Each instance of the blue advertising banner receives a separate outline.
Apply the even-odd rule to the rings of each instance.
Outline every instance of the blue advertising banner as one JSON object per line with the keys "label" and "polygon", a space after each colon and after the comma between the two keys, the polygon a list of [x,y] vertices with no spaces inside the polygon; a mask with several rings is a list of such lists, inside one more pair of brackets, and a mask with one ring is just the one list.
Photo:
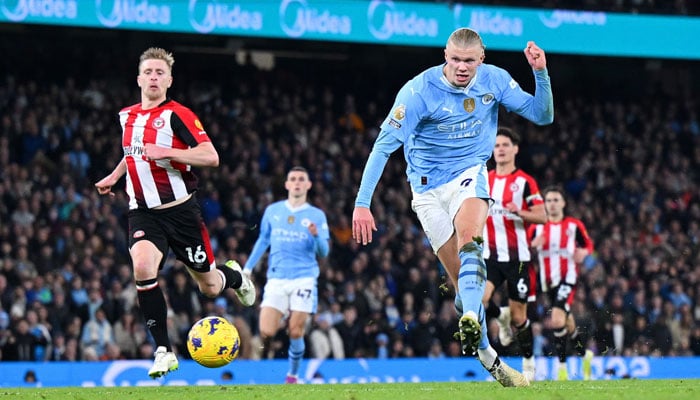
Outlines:
{"label": "blue advertising banner", "polygon": [[700,59],[700,47],[694,42],[700,35],[700,17],[640,15],[568,10],[552,10],[453,4],[446,2],[406,2],[386,0],[359,1],[355,0],[276,0],[255,1],[215,0],[0,0],[0,23],[38,24],[116,29],[150,30],[187,33],[348,42],[435,47],[443,47],[450,32],[459,27],[468,26],[481,33],[488,48],[495,50],[520,51],[528,40],[534,40],[550,53],[617,56]]}
{"label": "blue advertising banner", "polygon": [[[71,386],[93,387],[98,386],[209,385],[236,384],[270,384],[283,383],[288,367],[288,360],[269,360],[261,361],[237,360],[226,366],[215,369],[208,369],[189,360],[180,362],[180,370],[154,381],[146,374],[152,363],[148,360],[100,362],[47,362],[41,363],[19,362],[0,362],[0,387],[40,386],[44,387]],[[303,360],[301,379],[306,383],[326,383],[331,384],[354,383],[439,382],[487,381],[492,379],[475,358],[455,358],[433,359],[415,358],[382,360],[374,359],[323,360]],[[672,379],[700,378],[700,357],[678,357],[660,358],[638,357],[594,357],[592,364],[592,380],[629,378],[648,379]],[[556,379],[556,359],[541,357],[536,360],[537,380]],[[582,379],[580,358],[570,357],[568,363],[570,379]],[[28,370],[34,371],[38,379],[38,384],[24,384],[23,377]],[[521,358],[503,358],[512,366],[519,369]]]}

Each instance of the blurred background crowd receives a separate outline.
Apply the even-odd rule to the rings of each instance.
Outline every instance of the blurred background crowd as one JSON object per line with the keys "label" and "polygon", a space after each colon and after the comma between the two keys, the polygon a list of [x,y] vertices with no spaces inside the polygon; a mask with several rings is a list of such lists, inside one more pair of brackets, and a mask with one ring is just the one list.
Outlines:
{"label": "blurred background crowd", "polygon": [[[306,166],[314,183],[309,201],[327,212],[332,236],[331,256],[322,262],[319,283],[319,312],[314,316],[307,339],[307,357],[458,357],[461,348],[453,336],[457,326],[452,289],[410,208],[411,195],[401,151],[390,159],[371,206],[379,229],[371,246],[359,247],[351,238],[351,218],[355,195],[367,155],[400,84],[423,69],[441,63],[442,49],[389,49],[332,44],[333,51],[349,54],[347,58],[312,61],[321,51],[307,43],[308,59],[300,56],[267,68],[227,55],[181,50],[187,41],[206,44],[207,39],[127,32],[102,32],[27,27],[8,30],[0,47],[4,54],[22,54],[22,41],[31,38],[33,58],[3,57],[0,69],[0,360],[99,360],[152,358],[153,344],[138,313],[126,238],[127,199],[121,182],[114,197],[100,197],[92,185],[112,170],[122,157],[117,110],[140,101],[135,79],[138,56],[146,47],[157,44],[175,52],[174,83],[170,96],[196,111],[220,154],[221,166],[215,169],[201,169],[199,198],[219,264],[233,258],[244,264],[258,233],[257,228],[265,206],[286,196],[283,183],[290,166]],[[514,128],[524,137],[517,163],[543,186],[560,183],[567,189],[567,214],[583,219],[595,244],[595,252],[581,267],[581,278],[573,311],[582,332],[582,344],[600,355],[700,355],[700,140],[698,62],[593,58],[547,54],[555,94],[555,123],[540,128],[502,111],[500,124]],[[208,314],[224,315],[236,323],[243,338],[242,358],[286,357],[285,332],[281,332],[269,354],[262,354],[257,336],[257,309],[241,307],[230,292],[217,299],[201,298],[182,265],[169,256],[159,282],[168,296],[171,340],[183,358],[188,357],[184,339],[191,323]],[[532,76],[523,55],[488,52],[486,61],[507,68],[524,88],[532,90]],[[547,304],[541,298],[529,308],[535,324],[535,355],[549,355]],[[518,350],[500,347],[494,323],[491,340],[506,355]],[[264,284],[264,269],[253,274],[259,288]],[[666,2],[681,10],[688,2]],[[614,2],[653,5],[653,1]]]}

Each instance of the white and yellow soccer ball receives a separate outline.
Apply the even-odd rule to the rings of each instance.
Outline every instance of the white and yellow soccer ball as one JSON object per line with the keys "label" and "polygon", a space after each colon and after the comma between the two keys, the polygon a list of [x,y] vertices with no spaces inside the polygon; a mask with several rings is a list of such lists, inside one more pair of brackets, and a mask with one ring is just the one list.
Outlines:
{"label": "white and yellow soccer ball", "polygon": [[209,368],[214,368],[221,367],[228,364],[232,361],[237,358],[240,348],[240,337],[238,332],[234,325],[224,318],[216,316],[210,316],[197,321],[191,328],[188,334],[187,341],[187,347],[191,357],[199,364]]}

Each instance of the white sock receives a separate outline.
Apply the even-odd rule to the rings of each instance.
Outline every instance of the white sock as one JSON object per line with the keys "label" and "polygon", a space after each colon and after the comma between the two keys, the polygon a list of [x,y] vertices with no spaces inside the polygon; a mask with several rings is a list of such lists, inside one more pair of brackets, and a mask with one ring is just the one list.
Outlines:
{"label": "white sock", "polygon": [[477,353],[479,358],[481,362],[485,367],[487,369],[491,369],[498,355],[494,348],[490,344],[487,348],[483,349],[478,349]]}

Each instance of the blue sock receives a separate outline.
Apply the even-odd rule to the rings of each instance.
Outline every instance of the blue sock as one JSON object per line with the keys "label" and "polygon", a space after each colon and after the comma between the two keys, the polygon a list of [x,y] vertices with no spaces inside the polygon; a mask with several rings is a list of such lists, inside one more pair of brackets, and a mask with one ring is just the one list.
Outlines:
{"label": "blue sock", "polygon": [[457,291],[455,298],[455,309],[457,313],[458,317],[459,316],[463,315],[463,306],[461,297],[459,293],[459,291]]}
{"label": "blue sock", "polygon": [[488,341],[487,328],[485,321],[485,314],[482,303],[482,298],[484,293],[486,280],[486,268],[482,251],[482,246],[474,242],[466,243],[460,250],[459,255],[461,262],[458,278],[458,298],[461,298],[463,312],[473,311],[477,314],[482,331],[482,336],[479,348],[482,349],[488,347],[489,343]]}
{"label": "blue sock", "polygon": [[288,375],[298,376],[299,367],[305,351],[305,345],[304,338],[300,337],[302,338],[290,339],[290,344],[288,352],[289,366],[290,364]]}

